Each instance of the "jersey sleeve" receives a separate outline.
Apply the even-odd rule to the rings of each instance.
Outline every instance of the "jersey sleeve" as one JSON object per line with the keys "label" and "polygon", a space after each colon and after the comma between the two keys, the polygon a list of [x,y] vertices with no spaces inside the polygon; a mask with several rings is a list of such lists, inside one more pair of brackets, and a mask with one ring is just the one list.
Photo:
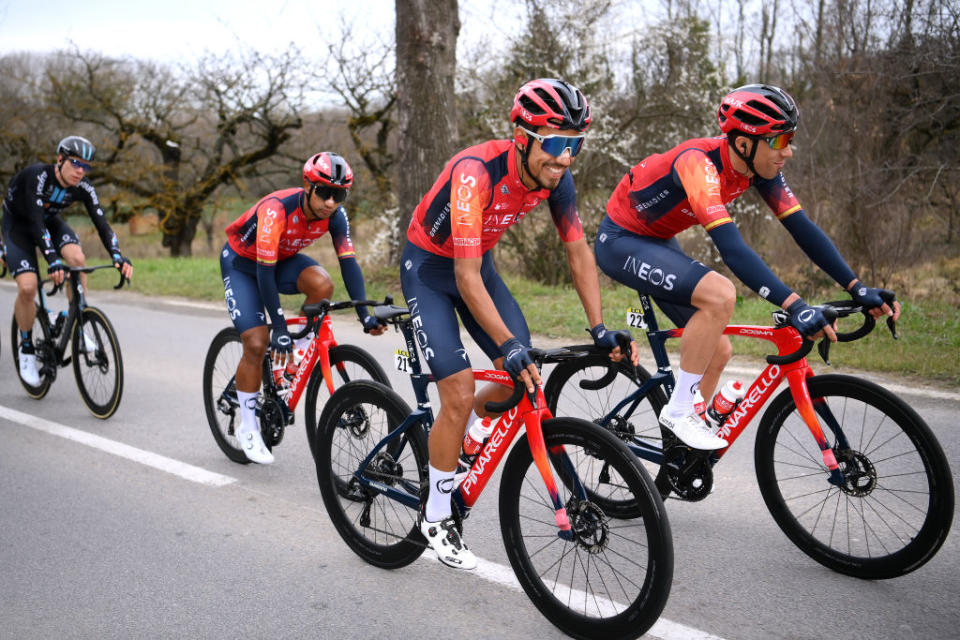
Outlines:
{"label": "jersey sleeve", "polygon": [[776,177],[769,180],[755,177],[754,184],[758,192],[778,219],[782,221],[792,214],[803,209],[783,177],[782,173],[778,173]]}
{"label": "jersey sleeve", "polygon": [[[349,221],[344,208],[340,206],[330,218],[329,231],[338,259],[342,278],[348,294],[352,300],[362,300],[366,298],[364,279],[362,270],[356,258],[356,253],[350,237]],[[366,306],[354,307],[361,322],[369,314]]]}
{"label": "jersey sleeve", "polygon": [[254,214],[257,218],[256,246],[257,264],[274,266],[279,259],[279,248],[280,240],[286,227],[286,213],[280,201],[274,198],[269,198],[259,204]]}
{"label": "jersey sleeve", "polygon": [[37,172],[27,178],[24,213],[27,219],[35,244],[41,251],[49,265],[59,258],[45,224],[45,211],[43,205],[43,187],[39,177],[41,173]]}
{"label": "jersey sleeve", "polygon": [[331,216],[328,228],[338,260],[347,257],[356,257],[356,252],[350,234],[349,220],[345,210],[341,205]]}
{"label": "jersey sleeve", "polygon": [[551,191],[548,201],[553,221],[563,242],[567,243],[578,240],[584,236],[582,222],[578,214],[576,192],[571,172],[567,170],[561,179],[557,187]]}
{"label": "jersey sleeve", "polygon": [[675,160],[672,171],[685,191],[692,210],[697,220],[708,232],[721,225],[732,223],[733,221],[722,199],[720,177],[716,167],[706,153],[697,149],[690,149],[680,154]]}
{"label": "jersey sleeve", "polygon": [[451,218],[451,234],[454,254],[454,258],[473,258],[482,256],[482,247],[483,213],[492,196],[491,180],[488,172],[481,161],[475,158],[466,158],[452,167],[450,196]]}
{"label": "jersey sleeve", "polygon": [[92,184],[85,179],[78,186],[80,193],[80,198],[97,231],[103,245],[109,254],[120,253],[119,245],[117,236],[109,224],[101,207],[95,190]]}

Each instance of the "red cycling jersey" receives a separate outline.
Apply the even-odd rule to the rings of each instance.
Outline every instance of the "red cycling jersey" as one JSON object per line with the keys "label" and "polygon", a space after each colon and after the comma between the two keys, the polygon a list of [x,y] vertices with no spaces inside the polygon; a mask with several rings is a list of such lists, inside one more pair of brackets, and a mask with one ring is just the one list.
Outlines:
{"label": "red cycling jersey", "polygon": [[667,239],[699,222],[708,231],[720,225],[733,222],[725,205],[744,193],[752,184],[780,221],[802,208],[780,173],[770,181],[757,176],[751,179],[734,170],[729,161],[728,141],[725,137],[691,139],[662,154],[651,155],[632,168],[619,183],[607,204],[607,214],[619,226],[639,235]]}
{"label": "red cycling jersey", "polygon": [[408,240],[420,248],[438,255],[453,258],[480,257],[495,245],[506,230],[542,201],[548,201],[553,220],[563,241],[570,242],[583,237],[582,224],[576,209],[576,194],[571,173],[567,171],[556,188],[530,191],[521,181],[516,164],[513,141],[507,140],[493,140],[463,150],[450,160],[433,186],[414,211],[407,233]]}
{"label": "red cycling jersey", "polygon": [[349,226],[344,209],[340,207],[327,219],[309,221],[301,207],[304,190],[300,188],[290,188],[268,194],[226,228],[228,244],[237,254],[256,261],[260,264],[271,265],[294,255],[330,231],[338,259],[355,256],[355,250],[350,237]]}

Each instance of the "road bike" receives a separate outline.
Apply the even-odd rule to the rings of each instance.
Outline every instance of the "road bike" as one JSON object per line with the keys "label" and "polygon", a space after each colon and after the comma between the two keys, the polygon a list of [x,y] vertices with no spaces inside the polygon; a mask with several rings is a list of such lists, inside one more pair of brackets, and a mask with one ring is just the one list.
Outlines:
{"label": "road bike", "polygon": [[[671,589],[673,566],[672,537],[662,502],[648,474],[618,437],[582,419],[551,417],[540,387],[531,396],[520,383],[509,400],[485,405],[490,413],[502,413],[471,467],[452,494],[454,513],[461,525],[506,455],[499,493],[499,513],[505,550],[516,577],[535,606],[558,628],[577,638],[637,638],[659,618]],[[418,510],[428,491],[428,434],[434,420],[427,391],[432,375],[422,373],[413,322],[406,308],[384,305],[373,309],[377,318],[400,328],[407,350],[398,354],[398,369],[409,373],[418,407],[413,411],[395,391],[380,383],[365,380],[347,383],[331,396],[320,417],[314,451],[319,486],[328,514],[345,543],[367,563],[394,570],[415,561],[428,546],[417,525]],[[631,503],[634,507],[631,519],[616,519],[589,496]],[[501,370],[473,370],[474,379],[513,387],[511,376]],[[561,350],[530,352],[538,365],[580,355]],[[602,466],[612,481],[604,486],[585,484]]]}
{"label": "road bike", "polygon": [[[590,345],[568,348],[588,355],[561,363],[551,373],[544,388],[548,405],[555,414],[587,418],[622,439],[636,456],[645,461],[662,495],[694,502],[708,497],[713,485],[712,470],[785,379],[790,387],[775,397],[761,417],[755,443],[754,462],[761,495],[778,526],[809,557],[838,572],[865,579],[892,578],[913,571],[933,557],[949,533],[954,509],[953,479],[944,452],[926,423],[905,401],[878,385],[850,375],[815,375],[806,357],[815,343],[802,338],[783,311],[774,312],[774,326],[730,325],[724,334],[771,341],[779,352],[766,358],[767,365],[748,388],[743,399],[719,427],[719,435],[728,441],[728,447],[715,453],[688,449],[657,421],[675,383],[664,342],[682,336],[682,329],[659,330],[649,297],[640,294],[640,308],[630,312],[645,331],[658,369],[652,376],[645,368],[610,363],[606,355]],[[875,327],[875,319],[852,300],[821,305],[829,319],[863,313],[864,321],[858,329],[838,334],[838,343],[861,339]],[[624,501],[604,505],[613,513],[629,515],[635,507]],[[829,342],[820,342],[821,357],[829,364]],[[892,335],[897,338],[892,318],[887,319]],[[892,307],[893,293],[883,293]]]}
{"label": "road bike", "polygon": [[[283,438],[286,428],[294,423],[296,410],[302,395],[306,390],[305,427],[311,449],[317,422],[317,407],[323,405],[338,384],[361,378],[376,380],[389,386],[389,379],[377,360],[368,352],[357,346],[337,343],[333,333],[332,322],[329,312],[364,305],[376,305],[377,301],[353,301],[333,302],[325,299],[317,303],[304,305],[303,316],[288,318],[287,323],[294,341],[313,335],[298,365],[296,374],[288,385],[279,385],[272,372],[271,353],[266,354],[262,368],[263,385],[258,398],[256,414],[264,442],[271,451]],[[233,326],[222,329],[214,338],[206,355],[203,374],[203,390],[205,411],[212,434],[219,447],[230,460],[244,464],[249,462],[234,434],[241,418],[234,379],[243,350],[239,332]]]}
{"label": "road bike", "polygon": [[[111,263],[102,265],[68,268],[64,282],[44,292],[44,285],[53,281],[47,278],[39,283],[32,337],[40,380],[38,385],[30,385],[20,377],[18,358],[20,342],[20,332],[14,315],[11,327],[11,343],[14,347],[13,358],[18,378],[30,397],[40,399],[45,396],[56,379],[59,368],[72,364],[78,388],[83,401],[94,416],[106,420],[117,411],[122,395],[124,379],[121,351],[115,330],[104,312],[98,308],[86,304],[85,293],[79,274],[92,272],[101,269],[116,269]],[[51,314],[47,299],[53,296],[65,286],[69,286],[68,305],[65,312]],[[121,274],[119,283],[113,289],[120,289],[128,280]],[[67,351],[68,341],[72,347],[68,356]]]}

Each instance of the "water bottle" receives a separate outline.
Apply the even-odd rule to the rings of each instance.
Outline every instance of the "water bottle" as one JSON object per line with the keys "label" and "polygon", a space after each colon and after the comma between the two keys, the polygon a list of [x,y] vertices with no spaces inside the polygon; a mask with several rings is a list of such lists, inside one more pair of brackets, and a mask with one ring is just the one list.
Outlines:
{"label": "water bottle", "polygon": [[699,389],[697,389],[694,394],[693,402],[694,404],[694,409],[696,413],[701,419],[706,420],[705,414],[706,412],[706,404],[702,395]]}
{"label": "water bottle", "polygon": [[460,458],[460,463],[467,468],[471,467],[485,440],[492,434],[493,428],[491,419],[488,415],[474,421],[465,434],[463,442],[463,451]]}
{"label": "water bottle", "polygon": [[291,386],[293,381],[297,374],[299,368],[297,362],[293,361],[289,361],[284,370],[283,374],[284,382],[285,380],[284,386],[287,387]]}
{"label": "water bottle", "polygon": [[719,427],[733,411],[744,396],[744,390],[743,383],[738,380],[732,380],[727,382],[715,395],[712,401],[706,411],[706,415],[710,424],[715,428]]}
{"label": "water bottle", "polygon": [[285,371],[285,367],[283,363],[278,364],[275,360],[271,360],[272,372],[275,384],[279,388],[286,386]]}
{"label": "water bottle", "polygon": [[314,337],[314,332],[309,332],[308,334],[301,338],[294,340],[294,363],[298,366],[303,359],[310,344]]}

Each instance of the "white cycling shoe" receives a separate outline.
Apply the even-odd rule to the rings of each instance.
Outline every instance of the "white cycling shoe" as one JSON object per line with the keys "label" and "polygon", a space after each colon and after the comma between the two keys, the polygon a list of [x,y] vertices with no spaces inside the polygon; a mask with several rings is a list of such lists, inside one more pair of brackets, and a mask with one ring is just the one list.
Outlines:
{"label": "white cycling shoe", "polygon": [[421,515],[419,525],[421,532],[431,547],[437,554],[438,559],[442,564],[454,568],[468,570],[476,569],[477,564],[476,556],[469,549],[464,541],[453,516],[449,517],[438,522],[429,522]]}
{"label": "white cycling shoe", "polygon": [[29,386],[35,387],[40,385],[41,380],[37,366],[37,361],[35,353],[25,353],[22,346],[18,349],[18,356],[19,374],[22,380]]}
{"label": "white cycling shoe", "polygon": [[668,417],[668,407],[664,406],[659,417],[659,424],[674,433],[675,436],[690,448],[702,450],[716,450],[729,446],[727,441],[715,435],[703,419],[695,413],[690,414],[679,419]]}
{"label": "white cycling shoe", "polygon": [[274,457],[265,444],[260,433],[259,429],[246,429],[242,425],[235,435],[240,444],[241,449],[247,458],[252,462],[266,465],[274,462]]}
{"label": "white cycling shoe", "polygon": [[85,332],[82,332],[83,338],[85,351],[90,354],[96,353],[97,348],[97,344],[96,340]]}

